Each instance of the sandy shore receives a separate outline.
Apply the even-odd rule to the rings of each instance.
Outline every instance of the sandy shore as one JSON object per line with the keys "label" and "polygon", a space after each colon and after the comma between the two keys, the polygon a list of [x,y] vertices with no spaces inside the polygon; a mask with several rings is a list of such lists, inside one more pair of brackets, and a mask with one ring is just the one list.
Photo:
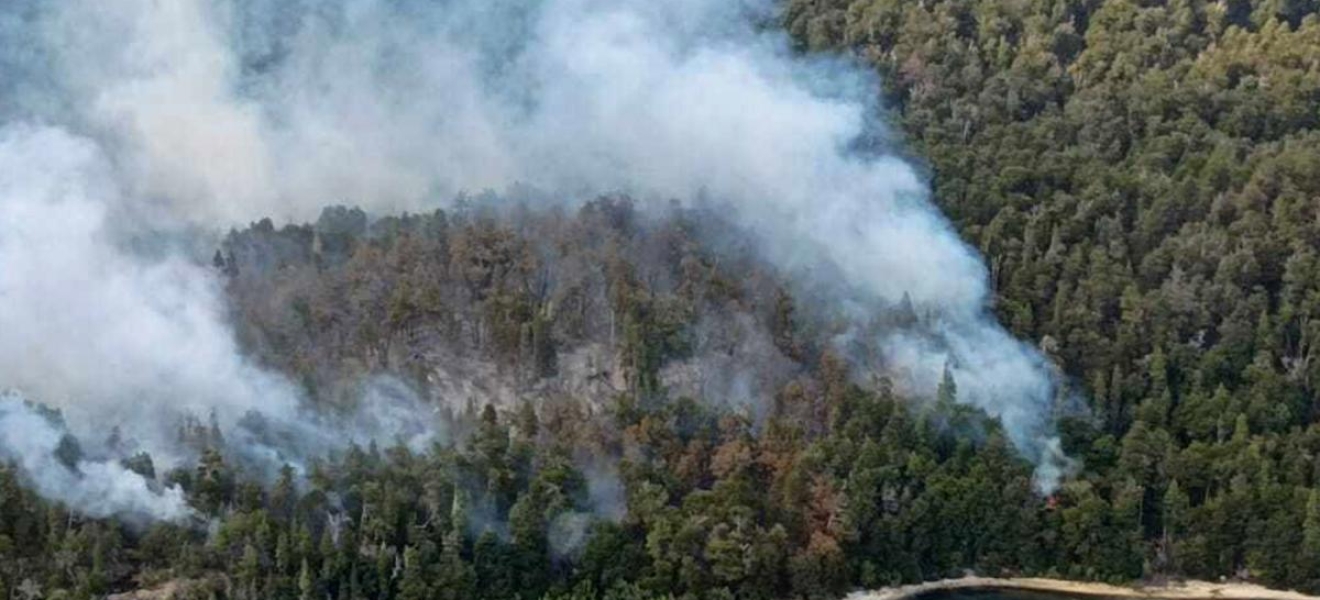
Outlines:
{"label": "sandy shore", "polygon": [[[1013,589],[1115,598],[1141,598],[1149,600],[1320,600],[1320,597],[1290,591],[1276,590],[1252,584],[1231,582],[1219,583],[1192,580],[1160,585],[1136,584],[1130,586],[1041,578],[997,578],[970,576],[853,593],[846,600],[907,600],[916,595],[935,591],[974,588],[990,588]],[[170,600],[192,582],[173,580],[154,588],[107,596],[107,600]]]}
{"label": "sandy shore", "polygon": [[1184,581],[1161,585],[1135,584],[1131,586],[1120,586],[1098,583],[1039,578],[996,578],[970,576],[854,593],[848,596],[848,600],[905,600],[915,595],[933,591],[972,588],[1001,588],[1120,598],[1138,598],[1180,600],[1320,600],[1320,598],[1292,591],[1275,590],[1252,584],[1231,582],[1219,583],[1200,581]]}

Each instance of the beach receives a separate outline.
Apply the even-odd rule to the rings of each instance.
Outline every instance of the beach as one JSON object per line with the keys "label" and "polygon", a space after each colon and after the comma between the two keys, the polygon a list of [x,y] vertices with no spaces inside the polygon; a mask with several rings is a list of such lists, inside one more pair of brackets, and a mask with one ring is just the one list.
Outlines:
{"label": "beach", "polygon": [[925,593],[949,590],[981,588],[1013,589],[1074,595],[1097,596],[1116,598],[1155,598],[1173,600],[1199,600],[1222,599],[1245,600],[1320,600],[1320,597],[1287,590],[1278,590],[1244,582],[1213,582],[1189,580],[1157,584],[1135,583],[1127,587],[1102,583],[1042,578],[1001,578],[968,576],[960,578],[941,580],[853,593],[848,596],[848,600],[904,600]]}

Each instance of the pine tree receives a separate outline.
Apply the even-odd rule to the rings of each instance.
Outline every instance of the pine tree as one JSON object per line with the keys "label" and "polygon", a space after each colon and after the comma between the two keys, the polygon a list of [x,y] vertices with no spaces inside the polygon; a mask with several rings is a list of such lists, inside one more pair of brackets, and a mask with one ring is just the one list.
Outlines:
{"label": "pine tree", "polygon": [[260,555],[256,547],[250,543],[244,545],[243,553],[236,570],[244,597],[253,600],[259,598],[259,584],[261,572]]}
{"label": "pine tree", "polygon": [[438,575],[435,588],[435,600],[467,600],[475,596],[475,573],[472,567],[463,560],[460,553],[462,549],[462,538],[458,529],[460,525],[445,536],[439,561],[436,568]]}
{"label": "pine tree", "polygon": [[1308,587],[1313,589],[1320,586],[1320,490],[1312,488],[1309,492],[1303,526],[1303,540],[1300,555],[1302,562],[1302,576],[1306,578]]}
{"label": "pine tree", "polygon": [[937,389],[936,398],[938,410],[946,414],[951,411],[956,403],[957,395],[957,385],[953,375],[951,365],[946,363],[944,367],[941,380]]}
{"label": "pine tree", "polygon": [[1169,485],[1163,498],[1163,511],[1162,515],[1163,531],[1161,544],[1165,560],[1167,570],[1175,573],[1180,572],[1179,553],[1178,547],[1183,535],[1188,527],[1190,515],[1190,501],[1186,493],[1184,493],[1176,480],[1172,480]]}
{"label": "pine tree", "polygon": [[312,570],[307,559],[305,557],[301,563],[298,579],[299,600],[316,600],[317,596],[316,583]]}
{"label": "pine tree", "polygon": [[422,557],[417,548],[409,546],[404,552],[404,567],[399,586],[399,600],[431,600],[432,596],[426,577],[425,567],[422,563]]}

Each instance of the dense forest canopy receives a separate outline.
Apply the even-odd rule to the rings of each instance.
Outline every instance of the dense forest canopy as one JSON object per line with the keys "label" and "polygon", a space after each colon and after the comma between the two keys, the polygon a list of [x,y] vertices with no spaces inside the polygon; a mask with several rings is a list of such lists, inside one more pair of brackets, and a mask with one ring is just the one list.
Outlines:
{"label": "dense forest canopy", "polygon": [[1017,334],[1039,341],[1088,392],[1093,418],[1074,423],[1068,445],[1085,457],[1087,480],[1116,507],[1124,481],[1141,486],[1145,508],[1140,533],[1159,550],[1157,556],[1192,574],[1247,572],[1290,578],[1273,546],[1287,539],[1303,545],[1316,541],[1297,525],[1314,522],[1316,383],[1316,252],[1320,237],[1316,181],[1320,17],[1310,2],[876,2],[795,1],[788,4],[787,25],[805,49],[847,51],[879,67],[916,153],[929,161],[937,201],[990,260],[1000,314]]}
{"label": "dense forest canopy", "polygon": [[[226,450],[225,436],[280,435],[251,420],[230,432],[202,420],[181,424],[177,437],[195,453],[190,464],[158,472],[148,454],[122,464],[160,487],[178,486],[195,517],[151,524],[91,518],[31,492],[16,466],[0,467],[0,600],[100,597],[112,592],[157,587],[190,599],[830,598],[854,589],[959,575],[965,570],[1117,581],[1153,576],[1238,577],[1315,592],[1320,589],[1320,360],[1320,178],[1320,5],[1307,1],[789,0],[782,22],[803,53],[843,53],[878,70],[896,124],[914,156],[928,164],[934,199],[989,263],[994,309],[1013,333],[1040,346],[1075,384],[1081,406],[1059,404],[1063,450],[1078,466],[1056,494],[1043,496],[998,420],[959,402],[958,382],[948,374],[932,397],[907,395],[883,374],[859,368],[874,348],[838,343],[849,328],[829,301],[763,261],[733,225],[700,210],[638,211],[626,197],[584,198],[578,207],[533,209],[493,198],[460,200],[447,210],[391,216],[332,206],[315,223],[279,225],[265,219],[227,236],[212,260],[245,352],[298,382],[321,405],[349,412],[366,382],[385,377],[437,404],[446,435],[433,444],[366,444],[269,474]],[[918,328],[925,316],[902,303],[875,314],[869,328]],[[67,435],[55,454],[72,470],[84,451]]]}

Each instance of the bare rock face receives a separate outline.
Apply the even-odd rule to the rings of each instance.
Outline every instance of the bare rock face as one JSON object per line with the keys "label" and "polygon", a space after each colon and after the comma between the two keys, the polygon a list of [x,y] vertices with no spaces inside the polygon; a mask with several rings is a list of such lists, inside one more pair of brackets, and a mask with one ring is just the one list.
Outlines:
{"label": "bare rock face", "polygon": [[627,384],[623,377],[616,352],[602,344],[588,343],[559,355],[556,374],[546,377],[529,377],[479,357],[465,356],[448,349],[438,348],[419,355],[418,362],[422,365],[427,396],[435,404],[448,410],[460,412],[491,404],[502,410],[511,410],[525,401],[538,406],[556,398],[566,397],[585,402],[595,408],[603,407],[610,398],[626,389]]}
{"label": "bare rock face", "polygon": [[810,360],[792,338],[792,308],[785,305],[787,280],[754,256],[707,243],[694,222],[710,227],[710,217],[637,215],[624,198],[605,198],[586,204],[574,218],[557,213],[512,215],[474,211],[388,218],[368,225],[361,211],[333,207],[314,225],[275,227],[267,220],[231,234],[218,253],[242,343],[264,362],[304,384],[315,402],[351,406],[364,379],[383,374],[401,378],[441,412],[474,414],[488,404],[502,410],[569,399],[597,411],[624,392],[655,398],[692,398],[726,406],[752,408],[802,371],[800,362]]}

